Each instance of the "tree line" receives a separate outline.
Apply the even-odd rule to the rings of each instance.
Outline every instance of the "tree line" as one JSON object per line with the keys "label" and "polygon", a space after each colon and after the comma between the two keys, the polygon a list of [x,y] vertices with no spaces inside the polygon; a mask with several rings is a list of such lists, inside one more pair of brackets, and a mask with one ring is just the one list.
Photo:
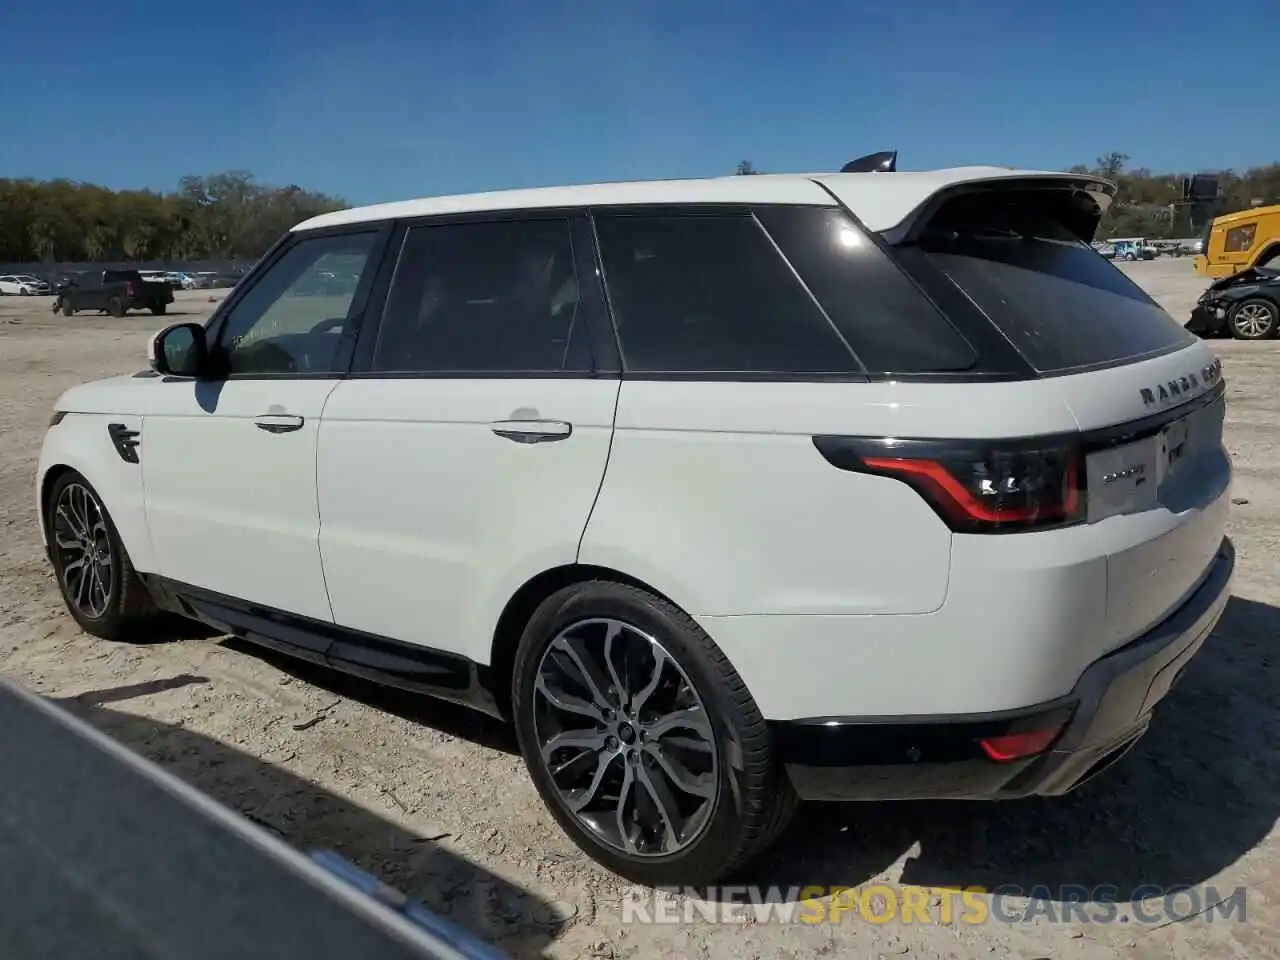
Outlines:
{"label": "tree line", "polygon": [[283,233],[303,219],[347,205],[339,198],[305,190],[295,185],[280,188],[259,184],[247,170],[183,177],[174,191],[165,193],[149,190],[118,190],[66,180],[0,179],[0,262],[187,261],[257,258]]}
{"label": "tree line", "polygon": [[[1069,172],[1097,174],[1116,183],[1119,190],[1097,230],[1097,237],[1141,236],[1155,239],[1197,236],[1212,216],[1269,203],[1280,203],[1280,162],[1239,171],[1232,170],[1202,171],[1216,174],[1219,181],[1219,197],[1214,203],[1182,203],[1182,173],[1154,173],[1148,168],[1129,168],[1130,156],[1113,151],[1100,157],[1091,165],[1079,164],[1069,168]],[[751,160],[742,160],[735,171],[740,175],[760,174]]]}
{"label": "tree line", "polygon": [[1280,203],[1280,163],[1249,168],[1240,172],[1232,170],[1200,171],[1215,174],[1218,178],[1219,197],[1214,202],[1182,203],[1182,182],[1187,173],[1156,174],[1147,168],[1128,168],[1130,156],[1114,151],[1097,159],[1093,165],[1075,165],[1069,171],[1097,174],[1116,183],[1119,189],[1097,232],[1099,237],[1140,236],[1155,238],[1189,237],[1200,234],[1211,217],[1264,204]]}
{"label": "tree line", "polygon": [[[186,261],[256,259],[283,233],[303,219],[346,206],[343,199],[291,186],[274,187],[258,183],[247,170],[181,178],[175,191],[119,190],[66,180],[0,179],[0,262]],[[1218,171],[1220,196],[1214,204],[1181,203],[1182,174],[1156,174],[1146,168],[1129,168],[1129,156],[1115,151],[1097,159],[1094,164],[1070,167],[1071,172],[1092,172],[1118,183],[1118,194],[1099,227],[1098,236],[1186,237],[1199,234],[1209,216],[1280,200],[1280,163],[1233,171]],[[759,174],[751,160],[742,160],[735,171],[741,175]]]}

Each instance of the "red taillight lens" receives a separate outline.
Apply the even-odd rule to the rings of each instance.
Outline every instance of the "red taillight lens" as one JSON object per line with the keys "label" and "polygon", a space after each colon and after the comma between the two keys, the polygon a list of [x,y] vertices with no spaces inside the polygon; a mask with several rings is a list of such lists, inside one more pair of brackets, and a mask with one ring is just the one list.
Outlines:
{"label": "red taillight lens", "polygon": [[1004,532],[1067,525],[1084,519],[1085,491],[1082,452],[1076,443],[906,440],[819,437],[814,442],[830,462],[845,469],[891,477],[914,487],[952,529],[958,532]]}
{"label": "red taillight lens", "polygon": [[990,759],[999,762],[1009,762],[1042,753],[1056,739],[1062,728],[1060,724],[1051,728],[1046,729],[986,738],[979,741],[981,747]]}
{"label": "red taillight lens", "polygon": [[126,291],[128,296],[132,297],[135,296],[135,290],[134,283],[130,281],[127,285]]}

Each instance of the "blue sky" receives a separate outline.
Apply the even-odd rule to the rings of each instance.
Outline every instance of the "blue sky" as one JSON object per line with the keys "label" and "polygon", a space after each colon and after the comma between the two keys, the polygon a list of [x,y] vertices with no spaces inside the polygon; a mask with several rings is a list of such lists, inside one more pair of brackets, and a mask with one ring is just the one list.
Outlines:
{"label": "blue sky", "polygon": [[[358,203],[432,194],[557,183],[728,174],[743,157],[767,171],[834,169],[858,153],[897,147],[904,170],[977,162],[1059,168],[1117,149],[1156,171],[1241,167],[1280,160],[1280,13],[1274,0],[1238,0],[1234,4],[1163,0],[809,2],[678,0],[365,0],[235,0],[197,5],[66,0],[57,4],[8,3],[0,14],[0,101],[6,105],[0,144],[0,176],[65,177],[119,187],[173,188],[180,175],[249,168],[261,181],[324,190]],[[60,53],[59,32],[66,28],[71,52]]]}

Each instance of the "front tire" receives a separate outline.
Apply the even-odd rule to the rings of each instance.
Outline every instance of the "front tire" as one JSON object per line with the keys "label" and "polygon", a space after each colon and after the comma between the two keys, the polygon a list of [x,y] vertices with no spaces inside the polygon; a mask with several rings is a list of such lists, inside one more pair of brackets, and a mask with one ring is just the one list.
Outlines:
{"label": "front tire", "polygon": [[512,709],[517,735],[530,775],[544,802],[566,833],[594,860],[626,879],[649,885],[700,885],[721,879],[770,844],[788,823],[799,801],[774,759],[768,728],[746,686],[721,651],[693,619],[667,601],[640,589],[606,581],[591,581],[564,588],[542,603],[527,625],[517,651],[512,688]]}
{"label": "front tire", "polygon": [[155,610],[151,597],[135,571],[114,524],[98,494],[83,476],[74,471],[66,471],[56,481],[50,495],[45,522],[50,554],[64,600],[72,617],[89,634],[109,640],[127,640]]}
{"label": "front tire", "polygon": [[64,316],[69,317],[73,316],[76,312],[74,307],[70,298],[64,297],[61,302],[61,311]]}
{"label": "front tire", "polygon": [[163,304],[159,304],[151,307],[150,310],[153,315],[165,315],[167,311],[167,305]]}
{"label": "front tire", "polygon": [[1280,330],[1280,310],[1274,302],[1260,298],[1252,298],[1241,301],[1233,307],[1227,319],[1228,326],[1234,338],[1244,340],[1262,340],[1275,338]]}

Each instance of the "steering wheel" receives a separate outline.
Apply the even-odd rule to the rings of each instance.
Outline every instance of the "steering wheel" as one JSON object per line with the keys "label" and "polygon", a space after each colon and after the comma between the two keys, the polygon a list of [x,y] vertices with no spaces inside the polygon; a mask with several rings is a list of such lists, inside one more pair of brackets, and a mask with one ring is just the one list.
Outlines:
{"label": "steering wheel", "polygon": [[309,332],[311,334],[320,334],[338,331],[346,322],[346,317],[336,317],[323,320],[312,327]]}

